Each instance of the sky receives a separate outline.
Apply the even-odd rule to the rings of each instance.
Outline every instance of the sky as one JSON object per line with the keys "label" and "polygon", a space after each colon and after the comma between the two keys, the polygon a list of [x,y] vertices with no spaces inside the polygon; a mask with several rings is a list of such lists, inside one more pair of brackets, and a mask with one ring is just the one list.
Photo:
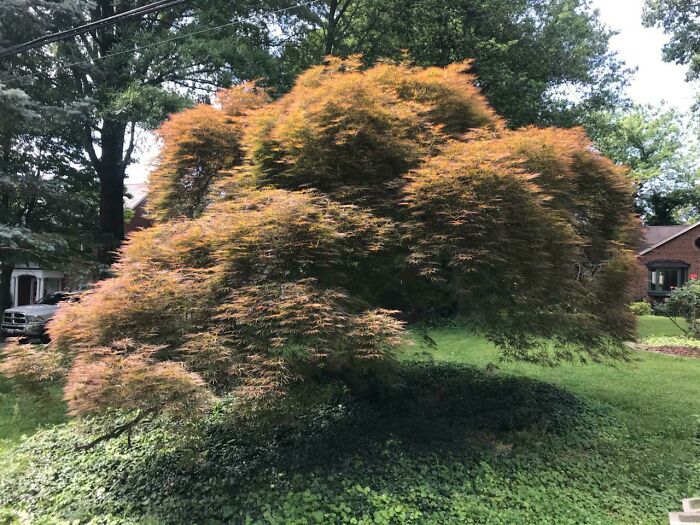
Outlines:
{"label": "sky", "polygon": [[691,84],[685,82],[686,66],[665,63],[662,58],[662,49],[668,38],[661,29],[644,27],[641,20],[644,0],[592,0],[593,6],[599,10],[601,20],[609,27],[620,32],[611,41],[611,46],[630,67],[638,67],[627,93],[633,101],[644,104],[657,104],[664,101],[682,111],[687,111],[693,103],[695,91]]}
{"label": "sky", "polygon": [[[611,46],[629,66],[638,68],[631,81],[627,94],[636,103],[657,105],[664,102],[684,112],[689,110],[695,99],[695,88],[685,81],[686,67],[680,65],[665,63],[662,58],[662,49],[668,38],[661,29],[644,27],[641,20],[644,0],[592,0],[592,5],[599,10],[601,20],[609,27],[620,32],[611,39]],[[158,151],[157,143],[151,134],[144,134],[139,153],[139,161],[129,167],[127,184],[144,182]]]}

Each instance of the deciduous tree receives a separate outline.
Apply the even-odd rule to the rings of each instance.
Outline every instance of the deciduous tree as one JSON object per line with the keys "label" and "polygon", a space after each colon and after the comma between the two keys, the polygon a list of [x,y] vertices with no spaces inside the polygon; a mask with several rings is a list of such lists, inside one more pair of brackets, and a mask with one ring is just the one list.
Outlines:
{"label": "deciduous tree", "polygon": [[[32,60],[23,61],[17,67],[35,79],[29,94],[38,100],[48,99],[76,109],[67,121],[60,139],[82,148],[85,157],[82,164],[95,172],[99,181],[100,201],[99,225],[104,235],[101,256],[105,262],[111,261],[113,251],[124,238],[124,184],[126,169],[133,160],[139,129],[157,127],[168,115],[188,104],[188,97],[202,97],[234,82],[262,77],[274,82],[275,74],[267,25],[261,22],[269,12],[283,5],[277,2],[236,2],[208,0],[204,2],[188,2],[138,18],[113,24],[31,52]],[[6,23],[24,27],[30,24],[44,34],[117,15],[151,2],[144,0],[64,0],[61,4],[69,7],[53,18],[52,2],[45,0],[31,0],[18,9],[5,11]]]}
{"label": "deciduous tree", "polygon": [[[80,150],[56,138],[64,133],[65,121],[71,118],[72,109],[63,107],[53,99],[32,97],[34,80],[26,71],[38,66],[42,59],[34,57],[23,57],[4,61],[0,66],[0,113],[4,116],[0,122],[0,312],[10,305],[10,278],[16,264],[31,262],[56,262],[59,256],[63,256],[63,266],[67,265],[67,259],[82,246],[86,248],[94,244],[94,227],[96,210],[95,189],[90,172],[82,173],[76,167],[80,162]],[[0,3],[0,42],[4,45],[20,42],[29,37],[54,26],[56,20],[73,13],[75,6],[73,2],[38,2],[36,6],[47,20],[37,27],[31,17],[17,19],[18,2]]]}
{"label": "deciduous tree", "polygon": [[664,48],[664,57],[667,61],[685,65],[689,65],[689,77],[695,79],[700,75],[700,6],[693,0],[647,0],[645,7],[644,19],[647,26],[660,26],[671,38]]}
{"label": "deciduous tree", "polygon": [[[154,200],[161,222],[132,236],[123,249],[113,278],[101,282],[78,303],[63,305],[50,324],[51,342],[44,367],[22,366],[22,355],[15,351],[2,370],[20,381],[33,367],[55,376],[55,362],[65,363],[66,399],[74,415],[121,408],[144,414],[165,410],[185,416],[219,396],[232,393],[239,402],[263,402],[284,394],[299,382],[341,381],[356,395],[372,395],[406,336],[400,316],[426,302],[455,305],[451,310],[497,343],[507,357],[542,362],[625,357],[622,344],[634,330],[626,291],[636,224],[629,205],[630,187],[621,170],[594,150],[583,131],[529,128],[508,132],[476,87],[465,62],[437,69],[383,63],[367,69],[355,58],[346,61],[335,59],[302,74],[289,94],[242,115],[243,135],[231,135],[230,155],[239,165],[220,172],[198,214],[172,213],[168,184],[156,186]],[[173,181],[197,175],[209,158],[196,155],[192,164],[175,163],[180,171]],[[191,130],[165,135],[168,159]],[[215,117],[214,141],[231,122]],[[233,100],[246,92],[240,90],[223,94]],[[225,105],[206,109],[225,115]],[[200,130],[199,119],[182,118]],[[405,311],[392,310],[397,301]]]}
{"label": "deciduous tree", "polygon": [[[585,115],[594,109],[613,108],[619,102],[628,74],[624,65],[608,45],[613,32],[605,27],[588,0],[326,0],[295,10],[286,20],[285,33],[291,36],[282,56],[284,62],[298,70],[319,63],[325,55],[349,56],[360,52],[370,62],[385,58],[397,60],[406,55],[420,66],[442,66],[469,58],[474,60],[474,71],[478,77],[477,84],[497,111],[514,127],[530,124],[547,125],[580,123]],[[574,103],[566,97],[573,91],[579,95],[579,101]]]}
{"label": "deciduous tree", "polygon": [[657,225],[676,224],[696,215],[699,198],[696,186],[698,170],[698,135],[696,126],[692,125],[692,119],[673,109],[649,106],[635,106],[612,112],[593,113],[589,118],[587,127],[592,136],[596,146],[604,155],[629,168],[629,175],[637,187],[635,201],[637,209],[647,224]]}

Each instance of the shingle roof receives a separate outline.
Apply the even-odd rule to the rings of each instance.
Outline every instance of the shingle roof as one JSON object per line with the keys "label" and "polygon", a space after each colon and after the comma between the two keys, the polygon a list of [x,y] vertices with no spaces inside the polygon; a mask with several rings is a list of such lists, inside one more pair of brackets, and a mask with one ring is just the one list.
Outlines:
{"label": "shingle roof", "polygon": [[645,226],[643,230],[643,239],[642,246],[640,246],[640,251],[655,245],[687,228],[687,225],[675,225],[671,226]]}
{"label": "shingle roof", "polygon": [[692,229],[700,225],[700,223],[696,223],[691,225],[656,226],[645,226],[643,229],[643,240],[639,249],[639,254],[643,254],[669,241],[683,233]]}

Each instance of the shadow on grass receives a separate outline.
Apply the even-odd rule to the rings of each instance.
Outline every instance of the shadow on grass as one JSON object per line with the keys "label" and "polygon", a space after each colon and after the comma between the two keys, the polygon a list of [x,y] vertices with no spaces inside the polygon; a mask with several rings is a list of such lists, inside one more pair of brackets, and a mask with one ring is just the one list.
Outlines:
{"label": "shadow on grass", "polygon": [[59,424],[65,421],[66,408],[61,396],[59,389],[52,391],[41,397],[36,397],[16,394],[8,381],[0,376],[0,452],[16,443],[22,435],[30,435],[43,427]]}
{"label": "shadow on grass", "polygon": [[[325,475],[342,474],[348,466],[359,459],[368,468],[379,469],[395,454],[448,456],[454,454],[476,458],[514,433],[533,432],[540,436],[562,433],[578,421],[585,406],[576,397],[551,385],[533,380],[489,373],[464,365],[429,363],[403,363],[402,368],[403,385],[380,403],[363,402],[344,397],[336,398],[296,415],[293,420],[270,425],[232,426],[225,421],[209,423],[200,446],[204,454],[194,460],[181,451],[147,462],[134,478],[125,480],[126,485],[143,484],[145,479],[154,487],[161,485],[166,471],[170,480],[177,479],[171,486],[183,498],[202,490],[204,480],[218,480],[210,486],[222,493],[234,494],[248,486],[258,476],[284,472],[286,476],[302,476],[321,471]],[[123,497],[131,499],[132,495],[126,492]],[[393,451],[387,456],[387,445]]]}
{"label": "shadow on grass", "polygon": [[[59,497],[64,503],[57,517],[75,519],[109,513],[156,517],[166,523],[178,523],[181,515],[197,516],[199,522],[220,519],[221,504],[242,491],[281,477],[313,475],[342,476],[357,460],[377,472],[395,461],[396,455],[415,457],[459,455],[462,460],[474,461],[496,443],[522,431],[553,435],[562,433],[578,422],[585,407],[576,397],[549,384],[481,371],[465,365],[411,362],[401,364],[402,385],[380,403],[360,402],[336,391],[311,407],[270,423],[233,424],[225,415],[215,414],[200,425],[198,437],[180,442],[172,441],[174,430],[153,424],[138,436],[129,451],[124,443],[111,443],[86,453],[75,453],[71,448],[77,437],[67,428],[46,434],[34,444],[26,442],[24,451],[37,458],[37,467],[29,466],[27,478],[12,480],[0,488],[13,496],[5,504],[30,500],[35,510],[50,514],[49,503]],[[36,477],[42,480],[42,469],[50,469],[53,482],[36,493]],[[68,481],[73,479],[90,480],[85,489]],[[92,486],[104,487],[96,500]]]}

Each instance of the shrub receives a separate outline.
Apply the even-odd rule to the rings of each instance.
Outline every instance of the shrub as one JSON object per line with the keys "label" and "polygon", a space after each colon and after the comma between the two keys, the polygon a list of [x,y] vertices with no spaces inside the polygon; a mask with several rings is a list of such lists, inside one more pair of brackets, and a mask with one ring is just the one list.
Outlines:
{"label": "shrub", "polygon": [[66,372],[64,357],[58,352],[51,350],[46,350],[37,345],[28,345],[20,344],[19,340],[13,339],[6,343],[2,353],[2,359],[0,363],[0,373],[12,379],[15,385],[31,392],[40,392],[45,384],[54,382],[63,378]]}
{"label": "shrub", "polygon": [[173,115],[158,131],[164,145],[157,160],[157,167],[149,176],[149,191],[148,206],[150,214],[158,221],[182,217],[194,217],[200,214],[206,206],[211,185],[225,170],[229,170],[241,163],[243,153],[240,143],[242,137],[244,117],[248,111],[268,102],[268,96],[253,84],[243,85],[219,92],[216,97],[220,107],[201,104]]}
{"label": "shrub", "polygon": [[[632,338],[634,322],[627,308],[626,276],[635,263],[628,252],[619,249],[618,240],[632,241],[636,234],[632,216],[626,204],[630,189],[611,162],[596,155],[582,130],[543,130],[529,129],[503,133],[502,137],[450,142],[440,154],[409,174],[405,204],[411,212],[411,261],[423,275],[435,281],[446,283],[454,290],[459,311],[478,326],[488,326],[488,334],[514,357],[537,360],[548,359],[545,354],[522,351],[537,346],[537,338],[554,338],[563,343],[578,343],[594,358],[608,355],[611,341]],[[557,357],[570,357],[570,348],[563,344]],[[602,190],[588,193],[594,186]]]}
{"label": "shrub", "polygon": [[500,121],[474,84],[474,77],[466,73],[470,63],[454,64],[445,68],[412,68],[407,66],[382,64],[363,71],[357,59],[345,60],[331,59],[329,64],[312,68],[300,76],[292,92],[275,103],[256,112],[244,141],[252,160],[251,170],[258,184],[269,184],[290,189],[313,187],[342,202],[370,207],[384,214],[395,215],[401,187],[401,177],[425,157],[437,153],[437,147],[451,135],[458,135],[481,127],[501,128]]}
{"label": "shrub", "polygon": [[683,318],[687,323],[687,329],[681,328],[685,334],[700,340],[700,280],[692,279],[682,286],[673,290],[662,307],[660,307],[659,312],[671,318],[678,317]]}
{"label": "shrub", "polygon": [[630,309],[634,315],[639,316],[648,316],[653,314],[653,310],[651,305],[645,301],[640,301],[631,304]]}
{"label": "shrub", "polygon": [[90,414],[119,407],[139,413],[166,411],[189,416],[184,407],[198,408],[227,393],[255,405],[280,397],[300,383],[342,382],[359,396],[380,396],[379,381],[391,367],[405,327],[398,319],[424,319],[431,312],[456,312],[500,346],[505,357],[550,363],[562,360],[621,358],[634,326],[626,284],[636,232],[629,187],[621,170],[594,150],[582,130],[526,129],[508,132],[478,90],[465,62],[437,69],[382,63],[368,69],[355,59],[334,59],[301,75],[291,91],[272,103],[252,87],[221,93],[217,107],[199,106],[174,117],[162,129],[165,145],[152,190],[152,207],[159,221],[155,227],[133,234],[122,250],[112,278],[101,283],[79,303],[62,306],[49,326],[52,355],[60,355],[67,399],[73,413]]}

